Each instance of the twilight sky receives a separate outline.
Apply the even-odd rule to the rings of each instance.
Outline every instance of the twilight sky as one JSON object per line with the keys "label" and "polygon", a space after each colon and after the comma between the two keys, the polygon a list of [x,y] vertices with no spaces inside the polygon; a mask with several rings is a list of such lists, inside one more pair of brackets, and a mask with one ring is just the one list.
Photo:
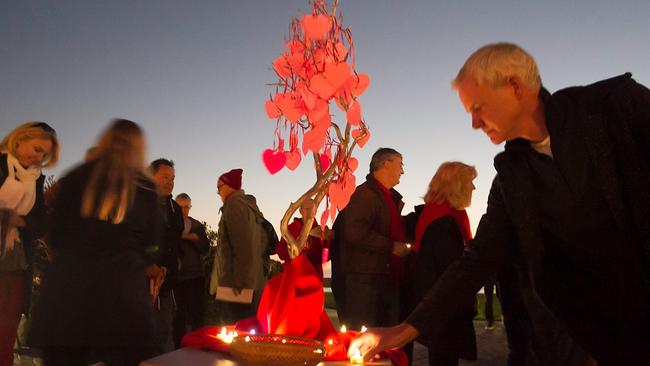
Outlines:
{"label": "twilight sky", "polygon": [[[56,168],[45,172],[58,176],[78,162],[111,117],[130,118],[147,131],[149,159],[165,157],[176,161],[176,193],[186,192],[194,199],[191,215],[216,227],[221,202],[216,194],[216,177],[236,166],[244,169],[243,189],[256,196],[261,210],[277,226],[285,209],[314,183],[310,157],[294,173],[285,169],[272,177],[261,164],[261,151],[272,146],[275,123],[266,118],[263,104],[273,90],[265,84],[278,80],[270,65],[281,52],[291,16],[300,16],[311,8],[305,0],[278,0],[184,1],[152,0],[130,1],[68,0],[62,1],[0,0],[0,137],[25,120],[47,120],[58,132],[62,145],[62,159]],[[404,196],[407,211],[420,202],[431,177],[441,162],[455,159],[476,166],[479,174],[469,217],[474,228],[483,212],[493,174],[492,159],[504,146],[493,146],[485,135],[470,128],[470,120],[449,84],[468,55],[483,44],[504,41],[516,42],[536,57],[545,87],[552,91],[573,85],[585,84],[630,71],[639,82],[650,86],[650,4],[647,0],[499,1],[339,0],[344,22],[351,29],[355,44],[357,72],[370,74],[372,83],[360,101],[373,137],[363,149],[355,151],[360,164],[356,181],[363,182],[371,155],[378,147],[391,146],[404,154],[405,174],[397,188]]]}

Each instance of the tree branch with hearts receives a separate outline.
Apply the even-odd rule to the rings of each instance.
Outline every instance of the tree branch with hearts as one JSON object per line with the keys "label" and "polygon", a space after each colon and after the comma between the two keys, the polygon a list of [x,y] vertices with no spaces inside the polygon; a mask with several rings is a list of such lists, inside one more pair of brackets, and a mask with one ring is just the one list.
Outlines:
{"label": "tree branch with hearts", "polygon": [[[333,221],[337,213],[346,206],[356,186],[354,172],[358,165],[357,159],[351,156],[356,146],[363,147],[370,137],[370,132],[362,116],[362,110],[359,98],[370,84],[370,76],[356,72],[353,40],[350,30],[342,26],[342,15],[337,10],[338,0],[330,4],[320,0],[314,0],[311,13],[290,20],[289,37],[285,39],[283,53],[272,63],[279,80],[273,84],[275,91],[265,103],[265,109],[269,118],[276,121],[276,125],[273,148],[264,150],[262,158],[265,166],[272,175],[285,168],[294,171],[309,153],[313,158],[316,180],[313,186],[290,204],[281,221],[280,229],[282,237],[288,242],[290,258],[295,258],[304,248],[312,226],[313,217],[303,224],[302,232],[295,239],[288,230],[289,221],[307,198],[313,199],[316,207],[325,202],[319,225],[324,228],[328,221]],[[334,103],[345,115],[345,122],[334,122],[330,107]],[[288,146],[284,145],[288,137]]]}

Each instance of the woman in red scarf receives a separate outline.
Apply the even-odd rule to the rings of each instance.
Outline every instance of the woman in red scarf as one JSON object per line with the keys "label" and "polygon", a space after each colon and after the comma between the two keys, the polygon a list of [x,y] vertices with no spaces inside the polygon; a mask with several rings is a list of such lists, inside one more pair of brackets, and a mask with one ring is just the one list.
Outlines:
{"label": "woman in red scarf", "polygon": [[[461,256],[464,248],[472,237],[468,218],[465,208],[470,205],[472,192],[475,188],[473,182],[477,175],[475,168],[460,162],[445,162],[438,169],[431,181],[424,199],[425,204],[415,208],[417,219],[409,276],[406,282],[408,286],[407,315],[415,307],[451,263]],[[450,365],[457,366],[459,358],[470,360],[476,360],[476,340],[472,321],[475,315],[475,303],[457,304],[467,310],[460,317],[450,320],[445,332],[434,342],[430,340],[419,340],[429,347],[429,360],[431,366]]]}

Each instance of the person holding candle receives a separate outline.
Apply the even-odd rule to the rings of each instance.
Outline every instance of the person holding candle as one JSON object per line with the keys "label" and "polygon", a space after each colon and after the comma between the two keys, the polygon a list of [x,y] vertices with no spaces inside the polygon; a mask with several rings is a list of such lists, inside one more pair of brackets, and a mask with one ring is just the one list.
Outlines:
{"label": "person holding candle", "polygon": [[[566,327],[576,342],[602,366],[647,364],[650,355],[650,223],[650,90],[633,79],[629,73],[585,86],[568,88],[552,94],[543,88],[535,59],[519,46],[509,43],[498,43],[481,47],[469,57],[453,82],[465,110],[471,114],[472,127],[483,131],[495,145],[506,142],[505,150],[495,158],[496,175],[488,200],[487,212],[482,218],[475,237],[461,258],[451,265],[405,322],[394,328],[370,330],[353,342],[352,350],[359,348],[366,358],[383,349],[397,346],[422,334],[436,337],[447,320],[458,314],[457,303],[473,296],[486,280],[507,266],[516,265],[522,268],[519,287],[525,303],[539,303]],[[543,331],[546,323],[528,308],[534,326]],[[550,358],[556,355],[548,352],[539,356]]]}

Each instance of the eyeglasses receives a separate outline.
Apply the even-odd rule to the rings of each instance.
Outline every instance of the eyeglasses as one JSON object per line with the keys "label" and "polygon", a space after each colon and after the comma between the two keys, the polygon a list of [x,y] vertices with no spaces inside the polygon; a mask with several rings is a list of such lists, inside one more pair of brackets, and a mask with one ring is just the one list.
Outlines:
{"label": "eyeglasses", "polygon": [[45,132],[55,137],[57,136],[56,131],[48,124],[44,122],[38,122],[33,125],[33,127],[37,127],[44,131]]}

